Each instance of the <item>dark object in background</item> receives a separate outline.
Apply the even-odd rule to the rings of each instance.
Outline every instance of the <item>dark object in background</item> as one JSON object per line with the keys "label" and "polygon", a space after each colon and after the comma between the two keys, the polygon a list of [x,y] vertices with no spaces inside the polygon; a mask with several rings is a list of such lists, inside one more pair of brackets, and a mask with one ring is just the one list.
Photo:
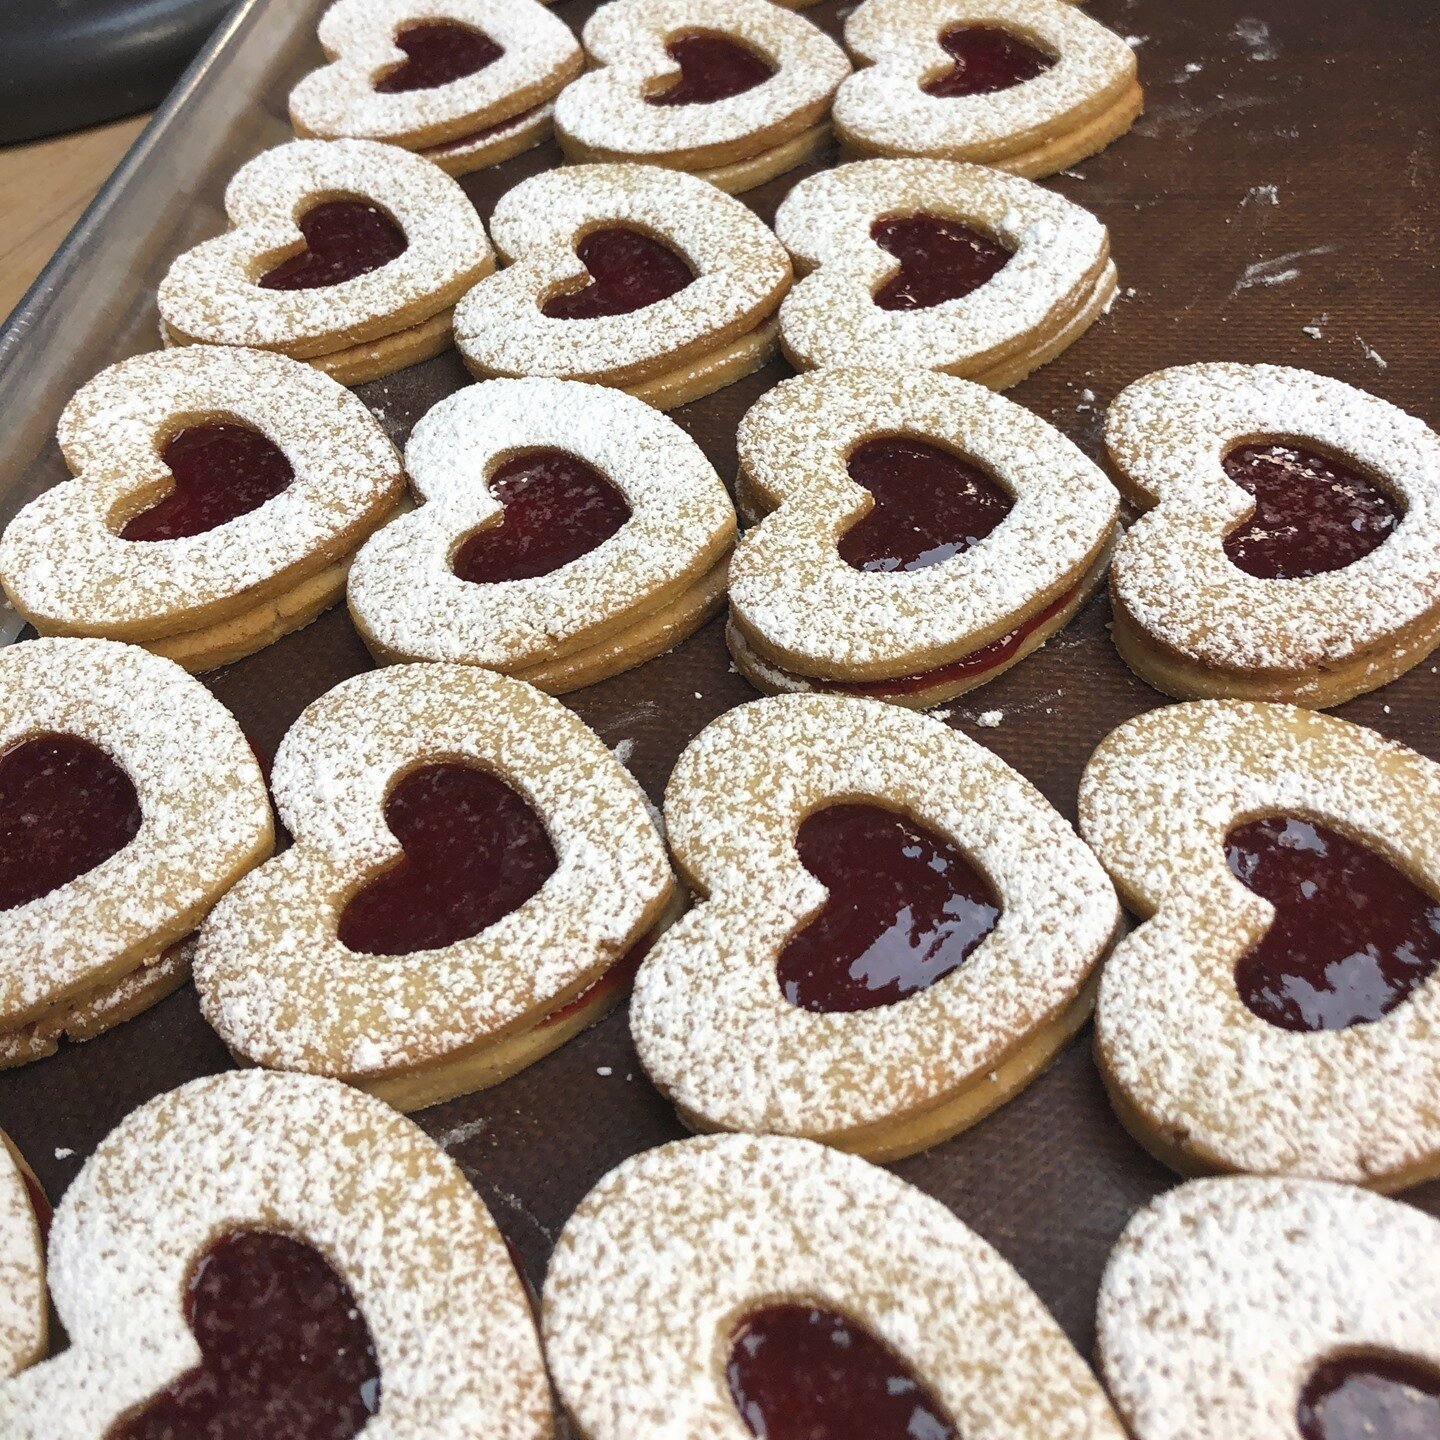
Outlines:
{"label": "dark object in background", "polygon": [[229,0],[45,0],[0,0],[0,145],[38,138],[119,118],[154,106],[168,91],[231,4]]}

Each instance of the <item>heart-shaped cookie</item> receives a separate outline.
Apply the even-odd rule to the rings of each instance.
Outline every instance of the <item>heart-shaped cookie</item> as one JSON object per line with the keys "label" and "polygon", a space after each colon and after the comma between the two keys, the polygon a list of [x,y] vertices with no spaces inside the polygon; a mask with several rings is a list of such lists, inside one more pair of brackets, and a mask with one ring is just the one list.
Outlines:
{"label": "heart-shaped cookie", "polygon": [[781,341],[786,355],[800,370],[840,365],[942,370],[1004,390],[1068,348],[1106,310],[1117,289],[1106,228],[1091,213],[1023,178],[949,161],[884,159],[857,162],[807,177],[794,187],[776,212],[775,229],[803,276],[780,307]]}
{"label": "heart-shaped cookie", "polygon": [[199,1079],[134,1111],[97,1149],[56,1210],[50,1253],[50,1290],[71,1345],[62,1353],[0,1384],[0,1431],[13,1440],[153,1440],[157,1435],[249,1435],[261,1413],[280,1428],[266,1434],[364,1435],[379,1440],[550,1440],[553,1422],[544,1366],[526,1294],[500,1232],[459,1168],[423,1132],[378,1101],[330,1080],[255,1072]]}
{"label": "heart-shaped cookie", "polygon": [[1194,1182],[1155,1199],[1129,1222],[1107,1264],[1098,1303],[1098,1354],[1107,1385],[1134,1440],[1364,1440],[1423,1440],[1440,1432],[1440,1222],[1418,1210],[1344,1185],[1245,1176]]}
{"label": "heart-shaped cookie", "polygon": [[550,1262],[544,1293],[544,1335],[552,1376],[582,1440],[747,1440],[753,1437],[863,1436],[868,1440],[1119,1440],[1123,1433],[1097,1381],[1030,1288],[1000,1255],[936,1201],[875,1165],[802,1140],[739,1135],[685,1140],[632,1157],[600,1181],[565,1225]]}
{"label": "heart-shaped cookie", "polygon": [[833,95],[851,69],[840,47],[813,24],[765,0],[612,0],[594,13],[582,32],[585,48],[597,67],[568,87],[556,104],[556,130],[568,158],[575,161],[645,161],[695,173],[731,193],[751,188],[815,156],[830,143],[828,112]]}
{"label": "heart-shaped cookie", "polygon": [[1034,650],[1067,622],[1103,578],[1119,500],[1104,474],[1077,447],[1037,416],[973,383],[940,374],[835,368],[780,383],[749,410],[739,429],[740,476],[736,490],[748,518],[765,517],[742,538],[730,563],[730,646],[739,667],[760,688],[772,691],[842,690],[925,709],[994,678]]}
{"label": "heart-shaped cookie", "polygon": [[1151,685],[1173,696],[1286,700],[1323,709],[1385,684],[1417,664],[1440,643],[1440,435],[1396,406],[1330,378],[1284,367],[1219,363],[1174,367],[1137,380],[1117,397],[1107,417],[1106,442],[1114,475],[1125,496],[1149,511],[1117,545],[1111,576],[1113,637],[1125,662]]}
{"label": "heart-shaped cookie", "polygon": [[[199,937],[194,969],[204,1014],[235,1054],[252,1063],[343,1077],[407,1109],[494,1084],[551,1050],[606,1012],[623,996],[627,956],[663,923],[675,898],[674,881],[642,792],[602,742],[563,706],[524,683],[469,665],[398,666],[348,679],[306,709],[278,748],[272,780],[279,814],[297,843],[229,893]],[[477,858],[463,811],[483,806],[492,824],[493,856]],[[385,885],[418,864],[430,871],[428,894],[385,895]],[[471,889],[461,897],[442,879],[446,866]],[[400,835],[441,854],[411,856]],[[407,931],[397,907],[423,923]]]}
{"label": "heart-shaped cookie", "polygon": [[907,155],[976,162],[1032,178],[1053,174],[1104,148],[1128,129],[1144,107],[1134,52],[1125,40],[1062,0],[867,0],[845,22],[845,43],[863,67],[841,87],[833,109],[836,132],[849,152],[874,155]]}
{"label": "heart-shaped cookie", "polygon": [[45,1280],[44,1229],[48,1226],[49,1206],[42,1189],[9,1137],[0,1131],[0,1383],[43,1357],[47,1346],[48,1312]]}
{"label": "heart-shaped cookie", "polygon": [[244,349],[205,346],[135,356],[107,369],[77,392],[61,416],[58,441],[76,479],[48,490],[24,508],[0,538],[0,576],[10,601],[41,633],[94,635],[137,641],[196,670],[227,662],[307,622],[342,593],[349,559],[364,538],[396,510],[405,482],[397,453],[364,404],[327,376],[284,356]]}
{"label": "heart-shaped cookie", "polygon": [[[877,701],[787,695],[744,705],[713,721],[684,752],[667,787],[665,820],[674,859],[699,904],[660,939],[639,970],[629,1019],[646,1071],[692,1128],[778,1132],[816,1138],[876,1158],[894,1158],[931,1145],[980,1119],[1025,1085],[1087,1018],[1093,994],[1092,975],[1120,920],[1115,896],[1093,856],[1036,790],[989,751],[936,721]],[[808,865],[828,849],[846,888],[829,892]],[[932,880],[902,862],[917,850],[926,855]]]}
{"label": "heart-shaped cookie", "polygon": [[1290,706],[1203,700],[1156,710],[1125,723],[1104,740],[1087,766],[1080,790],[1080,825],[1131,910],[1146,922],[1117,946],[1102,976],[1097,1013],[1096,1054],[1118,1116],[1146,1147],[1181,1173],[1220,1169],[1331,1178],[1393,1191],[1440,1173],[1440,1123],[1430,1098],[1440,1081],[1440,862],[1440,766],[1361,727]]}
{"label": "heart-shaped cookie", "polygon": [[[591,381],[623,388],[663,410],[687,402],[751,373],[773,355],[776,341],[775,311],[791,280],[790,263],[774,235],[747,207],[696,177],[651,166],[607,164],[565,168],[542,173],[508,191],[491,216],[492,233],[508,267],[475,286],[456,308],[455,341],[476,377],[536,375]],[[587,259],[604,270],[604,279],[587,269]],[[577,307],[576,292],[592,298]],[[598,257],[586,254],[599,241]]]}
{"label": "heart-shaped cookie", "polygon": [[708,460],[679,427],[637,399],[610,389],[555,379],[488,381],[446,398],[420,421],[407,444],[407,467],[421,507],[372,537],[352,569],[348,599],[357,628],[378,660],[453,660],[507,671],[555,693],[590,683],[670,649],[717,609],[724,592],[726,562],[735,532],[734,507]]}

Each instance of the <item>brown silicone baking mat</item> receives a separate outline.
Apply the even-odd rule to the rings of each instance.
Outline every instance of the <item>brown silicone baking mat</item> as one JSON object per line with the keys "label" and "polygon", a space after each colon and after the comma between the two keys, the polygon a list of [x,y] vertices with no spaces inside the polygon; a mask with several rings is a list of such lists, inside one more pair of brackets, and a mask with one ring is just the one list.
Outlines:
{"label": "brown silicone baking mat", "polygon": [[[1123,292],[1112,313],[1054,363],[1010,393],[1097,456],[1104,407],[1128,381],[1164,365],[1200,360],[1274,361],[1310,367],[1366,388],[1435,423],[1435,238],[1440,217],[1440,129],[1434,78],[1440,70],[1440,22],[1429,0],[1095,0],[1089,10],[1137,46],[1148,111],[1129,137],[1050,183],[1109,224]],[[225,181],[250,155],[289,138],[284,101],[292,82],[322,59],[312,35],[321,0],[255,0],[241,8],[187,77],[0,339],[0,520],[67,473],[52,441],[55,419],[72,390],[107,363],[157,345],[154,288],[175,253],[221,228]],[[1018,1267],[1083,1350],[1091,1348],[1095,1294],[1106,1253],[1130,1214],[1175,1179],[1138,1149],[1108,1112],[1085,1032],[1022,1096],[970,1131],[894,1168],[944,1201]],[[683,1132],[636,1064],[623,1009],[549,1058],[497,1088],[417,1115],[467,1171],[538,1284],[553,1237],[584,1193],[614,1163]],[[156,1094],[231,1063],[187,988],[112,1034],[0,1077],[0,1118],[57,1199],[95,1145],[127,1112]],[[1014,764],[1072,819],[1078,777],[1091,748],[1120,720],[1165,702],[1124,668],[1108,642],[1103,595],[1047,646],[996,682],[961,699],[948,720]],[[677,755],[705,723],[755,694],[731,669],[717,619],[667,657],[565,699],[627,762],[657,801]],[[305,704],[370,662],[343,610],[206,681],[269,755]],[[1440,677],[1429,663],[1338,712],[1440,758]],[[469,379],[454,352],[358,390],[400,444],[422,412]],[[779,362],[734,387],[672,413],[730,480],[738,417],[788,370]],[[504,190],[559,160],[551,144],[462,182],[485,217]],[[745,197],[767,220],[801,168]],[[830,0],[807,13],[832,33],[851,7]],[[593,0],[565,0],[555,11],[578,30]],[[1440,1216],[1440,1183],[1406,1198]]]}

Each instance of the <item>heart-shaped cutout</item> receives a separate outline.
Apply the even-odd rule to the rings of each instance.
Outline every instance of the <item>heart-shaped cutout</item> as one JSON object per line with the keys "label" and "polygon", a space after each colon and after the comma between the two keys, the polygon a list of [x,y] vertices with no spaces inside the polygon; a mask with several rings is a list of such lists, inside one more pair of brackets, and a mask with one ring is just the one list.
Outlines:
{"label": "heart-shaped cutout", "polygon": [[405,26],[395,34],[393,43],[409,57],[375,81],[373,88],[377,93],[392,94],[435,88],[475,74],[497,61],[505,53],[503,48],[481,30],[451,20],[429,20]]}
{"label": "heart-shaped cutout", "polygon": [[850,454],[846,467],[851,478],[874,496],[874,507],[840,537],[838,548],[845,562],[858,570],[886,572],[921,570],[970,549],[999,525],[1014,506],[1009,493],[979,466],[931,443],[909,436],[888,436],[865,441]]}
{"label": "heart-shaped cutout", "polygon": [[203,534],[254,510],[286,489],[295,477],[285,452],[258,431],[241,424],[217,422],[186,427],[173,436],[161,450],[161,458],[174,476],[175,484],[157,503],[131,517],[119,531],[121,539],[146,543]]}
{"label": "heart-shaped cutout", "polygon": [[1276,917],[1264,937],[1240,960],[1235,980],[1246,1006],[1271,1024],[1290,1030],[1333,1030],[1378,1020],[1401,1003],[1440,966],[1440,905],[1377,853],[1307,818],[1273,815],[1238,826],[1226,836],[1226,855],[1230,870],[1243,884],[1275,905]]}
{"label": "heart-shaped cutout", "polygon": [[632,516],[631,507],[617,488],[592,465],[563,449],[542,447],[516,455],[497,468],[488,481],[489,493],[505,507],[501,520],[471,534],[457,549],[451,568],[461,579],[481,584],[541,577],[572,562],[613,536]]}
{"label": "heart-shaped cutout", "polygon": [[89,741],[73,735],[46,733],[17,743],[0,755],[0,911],[11,910],[44,896],[86,873],[123,849],[139,831],[143,815],[136,789],[128,774],[104,751]]}
{"label": "heart-shaped cutout", "polygon": [[877,245],[901,261],[901,269],[874,294],[874,302],[880,309],[895,311],[926,309],[973,293],[995,277],[1011,258],[1013,253],[994,238],[958,220],[924,213],[880,217],[871,225],[870,235]]}
{"label": "heart-shaped cutout", "polygon": [[806,817],[796,833],[796,847],[801,863],[830,892],[821,913],[783,947],[776,966],[785,999],[802,1009],[826,1012],[866,1010],[892,1004],[935,983],[958,967],[994,927],[1002,910],[989,880],[945,836],[873,803],[833,804]]}
{"label": "heart-shaped cutout", "polygon": [[386,823],[406,852],[400,862],[365,885],[343,908],[337,936],[350,950],[367,954],[398,955],[443,948],[476,935],[529,900],[555,871],[557,858],[545,826],[528,801],[499,777],[472,764],[444,762],[423,765],[406,774],[390,793],[383,810]]}
{"label": "heart-shaped cutout", "polygon": [[1351,466],[1291,441],[1265,442],[1242,444],[1225,455],[1223,467],[1228,477],[1257,500],[1254,516],[1225,539],[1224,549],[1231,562],[1250,575],[1271,579],[1302,578],[1343,569],[1380,547],[1400,522],[1402,511],[1391,497]]}
{"label": "heart-shaped cutout", "polygon": [[644,97],[649,105],[674,106],[712,103],[748,92],[769,80],[776,72],[770,61],[753,49],[730,36],[714,33],[699,33],[673,38],[666,45],[666,54],[681,68],[681,75],[665,89]]}
{"label": "heart-shaped cutout", "polygon": [[963,23],[947,27],[939,37],[939,45],[955,60],[951,70],[921,85],[922,90],[933,97],[950,98],[998,93],[1036,78],[1054,66],[1054,58],[1002,26]]}
{"label": "heart-shaped cutout", "polygon": [[732,1340],[726,1372],[732,1401],[751,1433],[768,1440],[959,1440],[957,1432],[908,1363],[858,1322],[829,1310],[794,1304],[771,1305],[745,1318]]}
{"label": "heart-shaped cutout", "polygon": [[106,1440],[170,1440],[204,1436],[208,1440],[352,1440],[379,1409],[381,1394],[379,1367],[369,1329],[348,1286],[313,1247],[283,1235],[244,1231],[224,1235],[197,1263],[186,1293],[186,1319],[203,1356],[202,1362],[109,1432]]}
{"label": "heart-shaped cutout", "polygon": [[1297,1416],[1302,1440],[1433,1440],[1440,1435],[1440,1375],[1429,1367],[1396,1355],[1356,1354],[1325,1362],[1315,1369],[1303,1390]]}
{"label": "heart-shaped cutout", "polygon": [[542,313],[551,319],[588,319],[628,314],[661,301],[685,289],[695,278],[690,264],[678,251],[651,234],[621,224],[592,230],[576,245],[576,253],[593,278],[581,288],[547,297],[541,305]]}
{"label": "heart-shaped cutout", "polygon": [[307,247],[261,275],[257,283],[261,288],[279,290],[305,290],[331,287],[381,268],[408,250],[408,238],[394,219],[377,205],[361,199],[334,199],[312,206],[297,222]]}

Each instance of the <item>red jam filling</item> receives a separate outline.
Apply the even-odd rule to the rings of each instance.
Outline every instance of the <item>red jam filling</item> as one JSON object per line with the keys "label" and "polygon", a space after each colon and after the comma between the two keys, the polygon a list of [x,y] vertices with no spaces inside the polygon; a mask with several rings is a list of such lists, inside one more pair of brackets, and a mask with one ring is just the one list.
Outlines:
{"label": "red jam filling", "polygon": [[347,1440],[357,1435],[381,1407],[381,1377],[372,1338],[352,1292],[317,1251],[294,1238],[259,1232],[234,1232],[219,1239],[195,1266],[185,1297],[186,1318],[202,1354],[201,1364],[176,1380],[144,1407],[111,1429],[106,1440]]}
{"label": "red jam filling", "polygon": [[874,496],[873,509],[841,536],[838,547],[842,558],[855,569],[874,572],[912,571],[935,565],[974,546],[1001,523],[1014,505],[1011,496],[987,474],[972,463],[925,441],[902,436],[866,440],[850,455],[847,466],[850,477]]}
{"label": "red jam filling", "polygon": [[607,969],[598,980],[572,1001],[553,1012],[540,1022],[540,1029],[556,1024],[593,1005],[607,995],[632,985],[642,963],[658,937],[656,932],[652,931],[643,936],[629,951]]}
{"label": "red jam filling", "polygon": [[40,1234],[42,1245],[47,1242],[53,1219],[53,1210],[48,1197],[35,1178],[26,1170],[22,1168],[20,1173],[36,1222]]}
{"label": "red jam filling", "polygon": [[546,576],[589,552],[614,535],[632,515],[628,502],[605,476],[577,456],[556,448],[537,448],[515,456],[500,466],[490,478],[489,491],[505,507],[501,520],[471,534],[459,547],[453,561],[453,572],[463,580],[482,584]]}
{"label": "red jam filling", "polygon": [[1054,66],[1054,59],[1022,38],[1000,26],[959,23],[946,28],[939,37],[939,45],[955,60],[952,69],[921,86],[925,93],[936,97],[949,98],[996,93],[1034,79]]}
{"label": "red jam filling", "polygon": [[1225,553],[1238,568],[1258,578],[1277,579],[1301,578],[1343,569],[1378,548],[1398,525],[1402,513],[1392,498],[1348,465],[1290,442],[1266,442],[1240,446],[1226,455],[1222,465],[1229,478],[1257,500],[1253,517],[1224,540]]}
{"label": "red jam filling", "polygon": [[374,82],[373,89],[379,93],[400,93],[438,87],[469,76],[491,65],[504,54],[503,48],[481,30],[449,20],[429,20],[405,26],[395,34],[394,42],[408,57]]}
{"label": "red jam filling", "polygon": [[342,945],[363,954],[398,955],[448,946],[476,935],[530,899],[553,873],[558,862],[547,831],[531,805],[504,780],[473,765],[454,761],[424,764],[405,775],[391,792],[383,810],[386,823],[405,851],[400,861],[354,894],[342,912],[337,933]]}
{"label": "red jam filling", "polygon": [[151,507],[131,517],[119,531],[120,539],[143,542],[170,540],[204,533],[251,512],[286,489],[295,476],[286,454],[265,436],[247,426],[223,421],[191,425],[175,434],[165,445],[160,455],[174,477],[174,486]]}
{"label": "red jam filling", "polygon": [[1396,1355],[1353,1355],[1322,1363],[1312,1374],[1302,1392],[1297,1418],[1302,1440],[1436,1440],[1440,1435],[1440,1374],[1429,1367]]}
{"label": "red jam filling", "polygon": [[84,738],[47,732],[13,744],[0,755],[0,911],[14,909],[46,895],[91,870],[124,848],[138,832],[142,819],[141,803],[129,775],[104,751]]}
{"label": "red jam filling", "polygon": [[608,317],[632,313],[681,292],[695,279],[694,272],[686,259],[666,243],[649,234],[623,225],[614,225],[586,233],[575,250],[592,277],[582,288],[549,296],[540,306],[546,317],[569,320]]}
{"label": "red jam filling", "polygon": [[1235,972],[1239,994],[1250,1010],[1273,1025],[1292,1031],[1334,1030],[1378,1020],[1404,1001],[1440,965],[1440,905],[1377,853],[1311,820],[1275,815],[1233,828],[1225,840],[1230,871],[1249,889],[1274,904],[1276,917],[1264,937],[1240,961]]}
{"label": "red jam filling", "polygon": [[740,1326],[732,1339],[727,1371],[731,1399],[750,1432],[763,1440],[959,1440],[958,1432],[906,1361],[856,1321],[830,1311],[797,1304],[775,1304],[753,1313]]}
{"label": "red jam filling", "polygon": [[923,213],[879,218],[871,226],[871,236],[880,248],[900,259],[902,268],[875,293],[874,303],[884,310],[903,311],[929,308],[970,294],[991,280],[1009,261],[1013,253],[994,238],[955,219]]}
{"label": "red jam filling", "polygon": [[989,880],[948,839],[916,822],[872,803],[836,804],[807,816],[798,829],[795,846],[801,863],[830,893],[816,918],[787,942],[777,961],[778,980],[786,999],[801,1009],[825,1012],[868,1010],[891,1004],[930,986],[957,968],[993,928],[1002,910]]}
{"label": "red jam filling", "polygon": [[681,75],[665,90],[646,96],[647,103],[658,106],[673,106],[711,103],[745,93],[764,83],[774,75],[776,69],[765,57],[731,37],[712,32],[675,37],[666,44],[666,53],[681,68]]}
{"label": "red jam filling", "polygon": [[393,218],[371,202],[357,199],[339,199],[322,202],[303,214],[298,223],[307,247],[266,272],[257,282],[261,288],[281,290],[304,290],[333,286],[377,270],[400,256],[408,247],[408,239]]}

